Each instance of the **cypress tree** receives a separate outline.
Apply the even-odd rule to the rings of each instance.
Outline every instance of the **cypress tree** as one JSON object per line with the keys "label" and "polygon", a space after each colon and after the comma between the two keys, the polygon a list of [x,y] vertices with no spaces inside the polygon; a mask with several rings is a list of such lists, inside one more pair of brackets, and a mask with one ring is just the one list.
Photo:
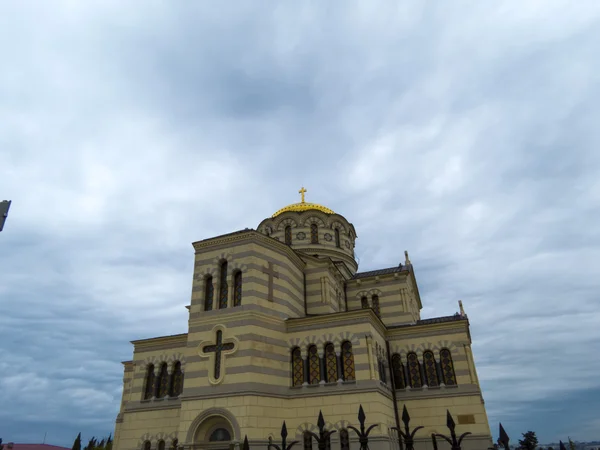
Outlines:
{"label": "cypress tree", "polygon": [[81,432],[80,432],[73,443],[72,450],[81,450]]}

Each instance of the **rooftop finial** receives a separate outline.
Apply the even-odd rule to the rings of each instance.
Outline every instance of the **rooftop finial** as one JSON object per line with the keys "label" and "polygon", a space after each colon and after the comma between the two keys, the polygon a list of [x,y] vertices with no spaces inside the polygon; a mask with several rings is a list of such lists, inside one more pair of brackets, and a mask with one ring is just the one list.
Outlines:
{"label": "rooftop finial", "polygon": [[411,263],[410,259],[409,258],[408,253],[405,249],[404,253],[405,255],[405,265],[410,265]]}
{"label": "rooftop finial", "polygon": [[460,299],[458,302],[460,311],[460,315],[462,316],[466,316],[463,306],[462,302]]}
{"label": "rooftop finial", "polygon": [[305,193],[308,191],[303,187],[298,191],[301,195],[301,203],[305,203]]}

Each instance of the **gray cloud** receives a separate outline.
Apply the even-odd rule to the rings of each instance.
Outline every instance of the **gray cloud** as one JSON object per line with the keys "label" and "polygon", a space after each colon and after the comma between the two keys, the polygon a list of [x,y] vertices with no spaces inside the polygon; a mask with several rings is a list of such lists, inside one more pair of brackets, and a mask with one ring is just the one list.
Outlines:
{"label": "gray cloud", "polygon": [[370,2],[352,7],[283,4],[266,10],[249,1],[218,8],[113,2],[60,3],[4,2],[0,7],[2,69],[0,76],[0,196],[14,200],[0,246],[0,403],[10,406],[0,416],[15,441],[30,439],[33,430],[49,430],[48,441],[69,446],[78,431],[104,435],[112,430],[120,398],[122,361],[131,357],[129,340],[184,331],[191,284],[193,241],[257,224],[281,206],[296,201],[299,186],[308,186],[308,200],[321,202],[345,215],[357,227],[361,271],[399,263],[407,248],[416,267],[426,317],[452,314],[462,298],[471,321],[475,355],[493,432],[501,420],[513,437],[534,428],[542,441],[597,438],[599,346],[597,291],[598,218],[600,154],[598,64],[600,7],[594,2],[556,2],[499,2],[494,5]]}

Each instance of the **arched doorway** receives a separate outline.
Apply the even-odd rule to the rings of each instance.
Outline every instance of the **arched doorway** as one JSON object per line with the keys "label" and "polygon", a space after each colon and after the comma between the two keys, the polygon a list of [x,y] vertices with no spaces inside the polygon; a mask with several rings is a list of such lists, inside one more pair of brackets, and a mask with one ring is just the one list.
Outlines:
{"label": "arched doorway", "polygon": [[227,418],[221,415],[211,415],[200,422],[194,433],[193,446],[193,450],[230,450],[231,444],[235,436],[232,425]]}

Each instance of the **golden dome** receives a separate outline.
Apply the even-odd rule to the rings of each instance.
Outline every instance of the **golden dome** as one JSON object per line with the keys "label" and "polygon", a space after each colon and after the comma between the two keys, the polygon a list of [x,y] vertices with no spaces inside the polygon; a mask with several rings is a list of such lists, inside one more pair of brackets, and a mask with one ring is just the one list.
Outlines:
{"label": "golden dome", "polygon": [[292,204],[280,209],[272,215],[272,219],[273,218],[285,212],[292,211],[300,212],[310,210],[317,210],[323,212],[327,214],[335,214],[334,211],[324,206],[314,203],[308,203],[304,201],[304,195],[307,190],[303,187],[298,191],[301,195],[301,202],[299,203]]}

